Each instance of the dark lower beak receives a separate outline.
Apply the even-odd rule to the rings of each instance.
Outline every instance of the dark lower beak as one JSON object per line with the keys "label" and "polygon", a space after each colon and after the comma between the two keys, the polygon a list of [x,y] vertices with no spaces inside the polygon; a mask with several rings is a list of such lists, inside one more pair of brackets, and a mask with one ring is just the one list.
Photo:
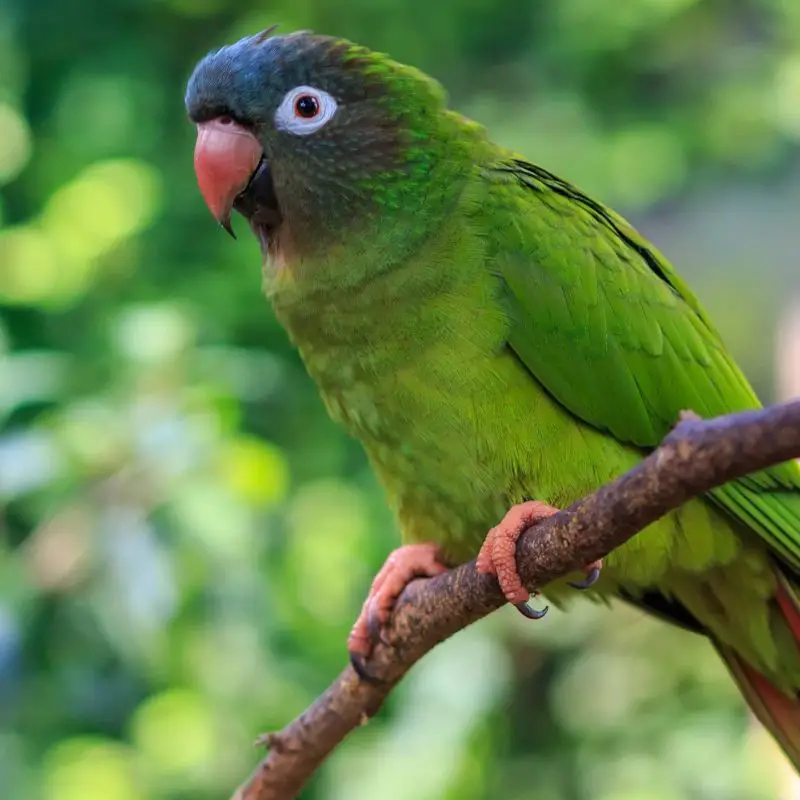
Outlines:
{"label": "dark lower beak", "polygon": [[234,201],[233,208],[249,220],[252,225],[259,225],[271,228],[276,227],[281,220],[280,212],[274,186],[272,173],[269,164],[263,156],[255,172],[242,192],[237,195]]}

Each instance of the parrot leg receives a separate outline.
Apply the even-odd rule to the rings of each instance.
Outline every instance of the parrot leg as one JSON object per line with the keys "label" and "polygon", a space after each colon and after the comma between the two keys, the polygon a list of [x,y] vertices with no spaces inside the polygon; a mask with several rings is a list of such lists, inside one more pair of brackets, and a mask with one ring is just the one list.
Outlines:
{"label": "parrot leg", "polygon": [[[512,507],[500,523],[489,531],[477,559],[477,572],[496,576],[506,598],[512,604],[525,616],[532,619],[540,619],[547,613],[548,607],[537,611],[527,604],[531,594],[523,585],[516,566],[516,545],[519,537],[525,529],[557,513],[559,509],[547,505],[538,501],[528,501]],[[599,578],[603,561],[596,561],[584,568],[586,576],[582,581],[571,583],[575,589],[586,589],[593,585]]]}
{"label": "parrot leg", "polygon": [[380,628],[388,622],[395,602],[407,584],[416,577],[433,577],[447,571],[448,567],[441,563],[438,547],[432,543],[423,543],[404,546],[395,550],[391,553],[374,579],[367,598],[348,639],[348,648],[354,669],[363,678],[368,678],[363,661],[370,653],[380,633]]}

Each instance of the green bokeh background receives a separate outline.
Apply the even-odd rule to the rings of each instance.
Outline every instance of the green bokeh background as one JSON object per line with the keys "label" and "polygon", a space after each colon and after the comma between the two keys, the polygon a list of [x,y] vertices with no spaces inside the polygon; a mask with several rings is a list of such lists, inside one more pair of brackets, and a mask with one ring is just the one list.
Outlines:
{"label": "green bokeh background", "polygon": [[[324,689],[345,662],[344,640],[373,574],[398,537],[360,449],[328,420],[312,385],[260,292],[259,254],[249,235],[234,244],[214,225],[197,192],[192,167],[193,135],[181,99],[193,63],[209,49],[273,23],[346,36],[427,70],[448,85],[454,106],[489,126],[496,139],[568,178],[628,215],[689,277],[764,399],[775,398],[775,325],[800,290],[800,3],[790,0],[306,0],[255,3],[250,0],[4,0],[0,1],[0,655],[0,797],[27,800],[224,800],[255,763],[254,735],[284,725]],[[768,737],[751,722],[724,669],[705,642],[618,606],[613,612],[581,603],[532,625],[506,609],[457,636],[418,665],[379,716],[336,751],[303,795],[312,800],[479,800],[768,800],[786,795],[786,769]]]}

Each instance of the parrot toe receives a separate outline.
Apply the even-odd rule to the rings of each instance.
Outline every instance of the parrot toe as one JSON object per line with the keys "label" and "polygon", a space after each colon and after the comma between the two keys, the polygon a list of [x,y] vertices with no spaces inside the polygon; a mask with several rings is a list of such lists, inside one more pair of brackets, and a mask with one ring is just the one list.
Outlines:
{"label": "parrot toe", "polygon": [[348,649],[353,670],[364,680],[373,681],[366,667],[365,661],[380,638],[382,628],[389,622],[395,602],[407,584],[413,579],[419,577],[433,577],[447,571],[448,567],[441,562],[438,547],[431,542],[404,546],[392,552],[374,579],[367,598],[348,639]]}
{"label": "parrot toe", "polygon": [[548,606],[541,610],[533,609],[528,603],[531,594],[523,585],[516,566],[516,544],[519,537],[525,529],[558,512],[558,509],[537,501],[528,501],[512,507],[500,523],[489,531],[478,555],[476,568],[478,572],[496,576],[506,598],[512,604],[525,616],[531,619],[541,619],[547,612]]}

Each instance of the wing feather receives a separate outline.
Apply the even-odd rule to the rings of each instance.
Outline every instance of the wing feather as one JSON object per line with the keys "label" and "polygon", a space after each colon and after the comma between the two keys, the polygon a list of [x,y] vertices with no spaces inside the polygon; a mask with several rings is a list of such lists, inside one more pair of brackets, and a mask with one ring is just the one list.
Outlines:
{"label": "wing feather", "polygon": [[[664,258],[623,219],[561,179],[534,165],[511,159],[486,170],[486,177],[496,184],[505,215],[513,214],[514,226],[497,228],[490,236],[491,258],[506,283],[513,324],[507,343],[541,384],[577,417],[623,441],[651,450],[662,440],[685,408],[708,417],[759,407],[760,402],[695,296]],[[758,533],[793,570],[800,572],[800,466],[788,462],[711,491],[711,500]]]}

